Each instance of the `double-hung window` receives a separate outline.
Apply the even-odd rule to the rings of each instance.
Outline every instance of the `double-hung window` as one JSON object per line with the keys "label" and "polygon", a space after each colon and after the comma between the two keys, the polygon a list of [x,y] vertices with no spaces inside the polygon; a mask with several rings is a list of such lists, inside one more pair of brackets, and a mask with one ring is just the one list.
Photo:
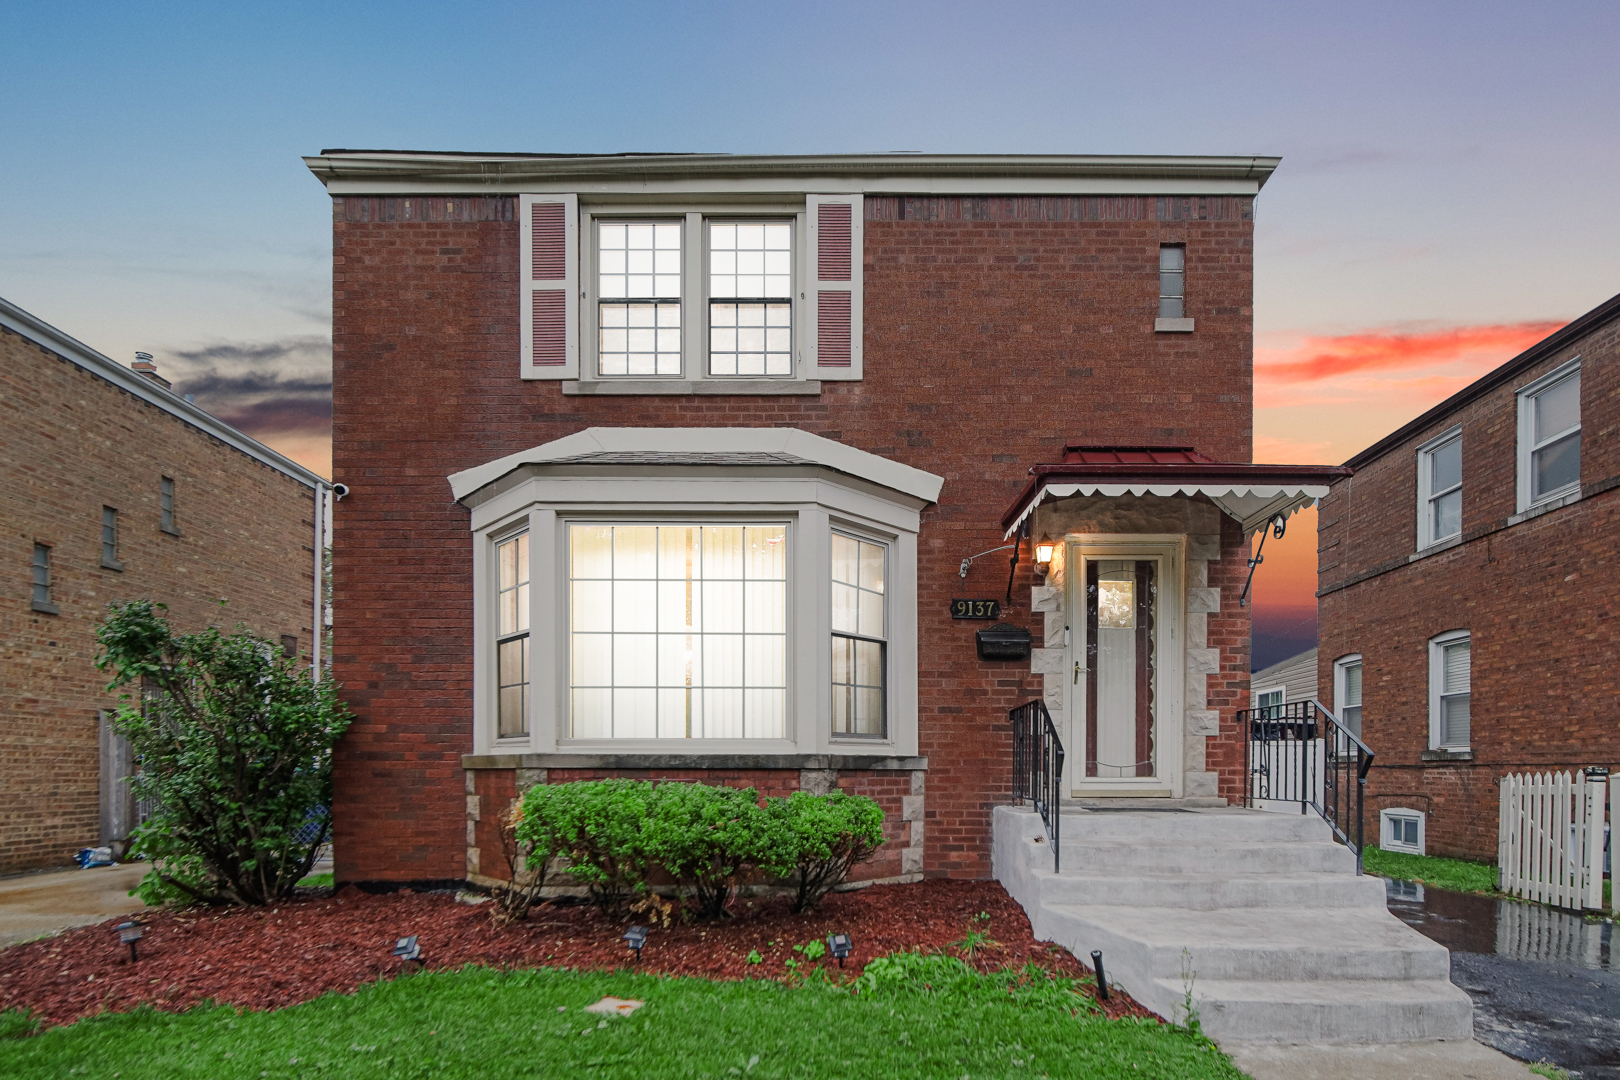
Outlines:
{"label": "double-hung window", "polygon": [[1362,733],[1362,686],[1363,664],[1361,655],[1351,655],[1336,660],[1334,666],[1335,698],[1339,721],[1347,730],[1360,737]]}
{"label": "double-hung window", "polygon": [[781,739],[786,737],[787,659],[787,530],[785,524],[575,524],[568,525],[571,653],[570,734],[575,739]]}
{"label": "double-hung window", "polygon": [[499,738],[523,737],[528,731],[530,664],[530,580],[529,536],[523,533],[496,543],[498,627],[496,641],[497,725]]}
{"label": "double-hung window", "polygon": [[831,539],[832,637],[832,729],[834,736],[885,736],[887,621],[885,590],[887,552],[885,545],[835,532]]}
{"label": "double-hung window", "polygon": [[1285,687],[1256,689],[1252,691],[1252,708],[1256,713],[1257,717],[1263,719],[1274,719],[1281,716],[1281,707],[1285,702]]}
{"label": "double-hung window", "polygon": [[162,532],[172,535],[179,535],[176,517],[175,502],[175,482],[172,478],[165,476],[160,478],[160,528]]}
{"label": "double-hung window", "polygon": [[37,542],[33,546],[32,569],[32,611],[58,615],[59,609],[52,598],[51,547]]}
{"label": "double-hung window", "polygon": [[114,508],[105,505],[102,511],[101,534],[101,554],[100,565],[104,568],[122,571],[124,567],[118,558],[118,511]]}
{"label": "double-hung window", "polygon": [[598,221],[597,234],[599,338],[597,355],[601,376],[677,376],[681,375],[682,222]]}
{"label": "double-hung window", "polygon": [[1471,638],[1468,631],[1453,631],[1436,637],[1430,641],[1430,684],[1431,748],[1466,751],[1471,745]]}
{"label": "double-hung window", "polygon": [[1418,550],[1423,549],[1460,535],[1462,530],[1462,440],[1460,429],[1453,429],[1421,447],[1418,452],[1418,485],[1419,503]]}
{"label": "double-hung window", "polygon": [[793,224],[786,221],[750,222],[712,222],[708,223],[709,251],[709,374],[717,376],[787,376],[792,374],[792,305]]}
{"label": "double-hung window", "polygon": [[1581,427],[1580,392],[1580,368],[1577,360],[1519,390],[1519,507],[1521,511],[1537,504],[1579,492]]}

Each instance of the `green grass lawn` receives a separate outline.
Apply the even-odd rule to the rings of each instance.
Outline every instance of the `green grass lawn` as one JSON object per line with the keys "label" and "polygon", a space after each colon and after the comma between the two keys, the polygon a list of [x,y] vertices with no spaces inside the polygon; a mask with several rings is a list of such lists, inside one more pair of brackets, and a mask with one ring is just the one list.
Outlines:
{"label": "green grass lawn", "polygon": [[334,883],[334,877],[332,872],[313,874],[307,876],[297,882],[297,886],[312,888],[331,888]]}
{"label": "green grass lawn", "polygon": [[[934,980],[934,993],[910,983],[856,994],[815,981],[794,989],[775,982],[712,982],[631,974],[468,968],[460,971],[418,974],[273,1012],[247,1013],[216,1007],[173,1015],[148,1010],[97,1017],[31,1037],[0,1040],[0,1075],[10,1078],[79,1076],[128,1078],[481,1077],[765,1078],[1160,1077],[1169,1080],[1240,1080],[1242,1074],[1206,1039],[1150,1021],[1103,1019],[1059,983],[1013,988],[1006,977],[969,975]],[[645,1001],[631,1017],[602,1018],[581,1010],[606,995]]]}
{"label": "green grass lawn", "polygon": [[1418,881],[1434,887],[1462,892],[1484,892],[1493,893],[1497,891],[1497,867],[1493,864],[1478,863],[1461,860],[1384,851],[1376,847],[1366,847],[1364,851],[1364,868],[1366,872],[1385,877]]}

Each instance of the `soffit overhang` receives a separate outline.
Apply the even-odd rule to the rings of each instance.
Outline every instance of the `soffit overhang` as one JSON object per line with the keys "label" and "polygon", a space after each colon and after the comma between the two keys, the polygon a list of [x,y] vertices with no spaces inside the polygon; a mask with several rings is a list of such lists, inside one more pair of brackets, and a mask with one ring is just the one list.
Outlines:
{"label": "soffit overhang", "polygon": [[302,160],[332,194],[513,193],[556,190],[605,195],[689,194],[698,191],[800,194],[822,191],[879,194],[1256,195],[1281,161],[1271,156],[854,154],[848,155],[780,155],[664,154],[572,155],[481,154],[372,150],[326,150]]}
{"label": "soffit overhang", "polygon": [[1001,517],[1006,537],[1012,537],[1043,502],[1077,496],[1205,496],[1226,514],[1242,524],[1246,536],[1263,529],[1270,520],[1291,515],[1327,494],[1330,484],[1353,473],[1345,466],[1258,464],[1218,462],[1188,447],[1070,447],[1066,448],[1064,462],[1031,466],[1027,487]]}
{"label": "soffit overhang", "polygon": [[448,478],[456,500],[468,506],[478,501],[478,495],[516,473],[544,472],[577,475],[599,470],[603,475],[679,470],[684,474],[747,473],[805,474],[807,470],[827,469],[927,504],[937,501],[943,477],[794,428],[592,428],[453,474]]}

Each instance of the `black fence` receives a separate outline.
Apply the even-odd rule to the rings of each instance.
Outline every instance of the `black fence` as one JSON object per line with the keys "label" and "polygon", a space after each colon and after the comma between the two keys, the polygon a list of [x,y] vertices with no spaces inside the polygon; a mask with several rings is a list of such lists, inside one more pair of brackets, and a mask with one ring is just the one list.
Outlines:
{"label": "black fence", "polygon": [[1054,873],[1060,870],[1061,787],[1065,752],[1049,713],[1042,701],[1033,700],[1008,711],[1013,730],[1014,752],[1013,797],[1016,804],[1031,803],[1043,819],[1054,857]]}
{"label": "black fence", "polygon": [[1310,700],[1239,711],[1238,720],[1249,735],[1245,742],[1246,777],[1245,804],[1251,808],[1262,802],[1299,803],[1301,814],[1313,808],[1327,821],[1336,837],[1356,854],[1357,874],[1362,872],[1364,794],[1367,774],[1375,753],[1318,701]]}

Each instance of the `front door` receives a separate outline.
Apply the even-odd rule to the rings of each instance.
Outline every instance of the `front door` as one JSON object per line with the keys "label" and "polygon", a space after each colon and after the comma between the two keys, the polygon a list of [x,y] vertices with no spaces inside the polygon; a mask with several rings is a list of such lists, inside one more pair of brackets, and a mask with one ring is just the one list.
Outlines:
{"label": "front door", "polygon": [[1174,627],[1178,610],[1167,603],[1179,590],[1167,555],[1138,551],[1080,553],[1077,579],[1081,631],[1074,651],[1074,705],[1078,719],[1076,767],[1072,780],[1077,794],[1092,796],[1169,796],[1177,793],[1179,764],[1179,709],[1171,689],[1179,675]]}

